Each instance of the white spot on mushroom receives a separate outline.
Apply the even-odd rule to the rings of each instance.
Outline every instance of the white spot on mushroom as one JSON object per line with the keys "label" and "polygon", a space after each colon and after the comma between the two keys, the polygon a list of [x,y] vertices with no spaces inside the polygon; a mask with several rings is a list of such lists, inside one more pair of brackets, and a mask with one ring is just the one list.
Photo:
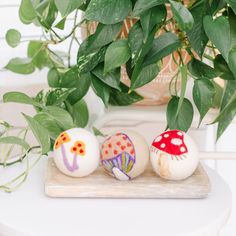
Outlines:
{"label": "white spot on mushroom", "polygon": [[164,143],[163,142],[160,146],[161,148],[165,148],[166,144]]}
{"label": "white spot on mushroom", "polygon": [[173,138],[172,140],[171,138],[171,142],[173,145],[177,145],[178,146],[182,144],[182,140],[178,138]]}
{"label": "white spot on mushroom", "polygon": [[180,150],[181,152],[185,152],[186,151],[185,147],[181,147]]}
{"label": "white spot on mushroom", "polygon": [[158,136],[155,141],[156,142],[160,142],[162,138],[162,136]]}
{"label": "white spot on mushroom", "polygon": [[176,133],[180,136],[183,136],[183,133],[182,132],[178,132]]}
{"label": "white spot on mushroom", "polygon": [[164,134],[164,138],[168,138],[169,136],[169,134]]}

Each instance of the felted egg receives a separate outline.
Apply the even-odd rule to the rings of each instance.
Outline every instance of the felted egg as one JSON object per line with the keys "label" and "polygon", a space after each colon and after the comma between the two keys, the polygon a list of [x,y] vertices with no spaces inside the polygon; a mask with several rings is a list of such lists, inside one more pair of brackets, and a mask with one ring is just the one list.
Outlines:
{"label": "felted egg", "polygon": [[54,161],[58,169],[63,173],[69,176],[76,177],[81,177],[86,176],[92,173],[97,168],[99,164],[100,158],[99,144],[96,138],[93,134],[86,130],[81,128],[75,128],[62,132],[56,140],[54,146]]}
{"label": "felted egg", "polygon": [[101,160],[102,164],[107,172],[119,180],[129,180],[134,178],[138,176],[143,173],[145,169],[149,159],[149,149],[147,144],[143,137],[137,133],[133,131],[129,130],[123,130],[125,131],[120,131],[113,134],[103,142],[101,150]]}
{"label": "felted egg", "polygon": [[155,138],[155,139],[152,143],[150,150],[150,157],[152,166],[155,172],[161,177],[165,179],[172,180],[181,180],[186,178],[192,175],[196,169],[199,163],[199,155],[197,147],[193,140],[185,133],[179,130],[171,130],[163,133]]}

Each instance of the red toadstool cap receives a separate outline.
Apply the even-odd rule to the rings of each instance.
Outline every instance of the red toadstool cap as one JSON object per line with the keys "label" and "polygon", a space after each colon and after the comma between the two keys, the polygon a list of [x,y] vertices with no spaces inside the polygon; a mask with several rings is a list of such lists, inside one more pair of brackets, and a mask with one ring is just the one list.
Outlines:
{"label": "red toadstool cap", "polygon": [[188,152],[187,148],[184,142],[184,134],[182,131],[176,130],[172,130],[164,132],[160,135],[153,141],[152,146],[162,151],[172,155],[180,155],[184,154]]}

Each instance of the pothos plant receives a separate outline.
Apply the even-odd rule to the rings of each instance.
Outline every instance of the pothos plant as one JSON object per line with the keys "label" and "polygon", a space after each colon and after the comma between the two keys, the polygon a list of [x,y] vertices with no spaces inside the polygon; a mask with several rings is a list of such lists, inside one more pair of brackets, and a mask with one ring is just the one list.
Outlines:
{"label": "pothos plant", "polygon": [[[167,106],[167,126],[171,129],[179,129],[186,131],[190,128],[194,115],[193,104],[185,96],[187,81],[192,79],[194,84],[192,89],[193,101],[200,115],[199,125],[211,107],[219,107],[219,113],[213,123],[218,123],[217,139],[221,136],[236,114],[236,14],[236,2],[231,0],[109,0],[21,0],[19,11],[20,20],[25,24],[33,24],[43,30],[42,38],[28,41],[27,58],[12,58],[5,68],[16,73],[25,74],[33,73],[37,69],[48,68],[48,85],[52,88],[48,91],[41,91],[34,99],[20,92],[9,92],[3,96],[4,102],[14,102],[28,104],[35,107],[36,114],[33,118],[23,114],[28,124],[28,129],[32,130],[41,148],[41,155],[49,152],[56,137],[62,131],[76,126],[83,127],[87,125],[89,117],[87,105],[83,99],[90,87],[101,98],[105,105],[130,105],[143,99],[135,90],[154,80],[162,67],[162,59],[170,55],[178,54],[179,60],[173,59],[178,67],[178,71],[173,77],[170,83],[170,92],[171,98]],[[21,145],[27,154],[32,148],[23,137],[5,136],[0,139],[0,142]],[[15,29],[10,29],[6,34],[6,40],[12,48],[26,42],[21,40],[21,34]],[[81,42],[79,35],[80,27],[92,22],[97,22],[96,32]],[[124,21],[127,17],[135,22],[130,29],[126,38],[118,37]],[[130,88],[121,82],[121,69],[124,65],[131,83]],[[69,46],[67,51],[62,53],[53,49],[54,45],[59,45],[69,40]],[[64,27],[72,18],[73,26],[68,34],[64,34]],[[221,78],[224,82],[223,89],[215,82],[215,78]],[[76,44],[77,46],[77,60],[73,63],[72,56]],[[181,55],[184,50],[189,56],[189,61],[184,60]],[[2,125],[8,130],[12,127],[4,121]],[[181,80],[181,89],[177,88],[177,80]],[[83,12],[83,18],[78,17],[79,12]],[[172,25],[171,29],[166,26]]]}

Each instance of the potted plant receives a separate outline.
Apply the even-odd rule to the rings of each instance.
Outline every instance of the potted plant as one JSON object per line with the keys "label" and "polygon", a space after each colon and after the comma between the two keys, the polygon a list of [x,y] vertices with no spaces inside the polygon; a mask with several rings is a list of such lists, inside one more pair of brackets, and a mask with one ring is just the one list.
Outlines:
{"label": "potted plant", "polygon": [[[167,124],[170,129],[179,129],[186,131],[190,128],[194,114],[192,102],[185,98],[186,85],[188,80],[192,80],[194,84],[192,91],[194,103],[200,114],[200,123],[209,110],[213,107],[218,107],[218,114],[213,123],[218,123],[217,139],[221,136],[236,114],[236,84],[235,80],[236,76],[236,30],[234,24],[236,20],[236,6],[232,0],[191,0],[187,1],[161,0],[70,0],[66,1],[54,0],[22,0],[19,10],[19,17],[24,24],[34,24],[42,29],[44,35],[39,39],[29,41],[27,52],[28,58],[12,58],[5,68],[17,73],[26,74],[32,73],[36,70],[48,67],[48,84],[52,88],[48,91],[41,91],[34,99],[20,92],[10,92],[4,95],[4,102],[14,102],[28,104],[35,107],[36,113],[34,117],[24,116],[29,126],[39,143],[41,155],[49,152],[56,137],[63,130],[76,126],[83,127],[87,125],[89,116],[86,103],[83,99],[90,87],[102,100],[106,106],[111,105],[121,106],[135,104],[143,99],[136,89],[153,82],[166,64],[167,57],[175,64],[175,70],[168,85],[170,97],[167,107]],[[24,151],[24,155],[33,149],[24,138],[6,135],[1,137],[0,142],[20,145]],[[15,47],[21,42],[21,33],[14,29],[10,29],[5,36],[9,46]],[[80,29],[95,23],[96,27],[81,43],[78,38]],[[68,52],[63,54],[53,49],[54,45],[59,45],[69,40]],[[70,19],[73,14],[73,26],[68,34],[63,35],[64,28]],[[122,26],[129,18],[133,24],[128,27],[126,34],[121,37],[122,31]],[[77,45],[77,58],[74,64],[72,60],[72,45]],[[121,78],[122,72],[127,74],[130,83],[125,83]],[[1,122],[4,132],[12,127],[6,122]],[[215,79],[223,81],[223,86],[219,86]],[[82,21],[78,16],[79,12],[83,12]],[[10,192],[10,187],[4,189]],[[7,165],[7,157],[6,162],[1,164]]]}

